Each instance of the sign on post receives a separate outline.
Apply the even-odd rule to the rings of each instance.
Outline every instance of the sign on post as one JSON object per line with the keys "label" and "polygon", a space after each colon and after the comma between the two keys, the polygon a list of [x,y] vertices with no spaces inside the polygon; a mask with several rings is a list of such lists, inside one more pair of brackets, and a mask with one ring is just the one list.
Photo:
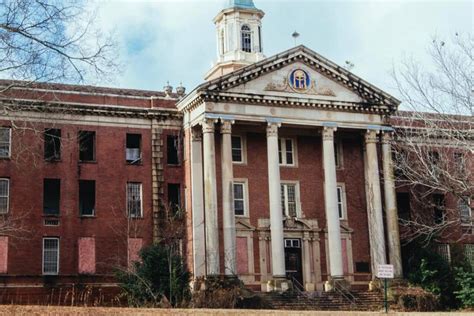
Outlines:
{"label": "sign on post", "polygon": [[388,278],[393,279],[394,277],[394,270],[393,265],[389,264],[385,264],[381,265],[378,265],[377,273],[377,277],[382,279],[386,279]]}

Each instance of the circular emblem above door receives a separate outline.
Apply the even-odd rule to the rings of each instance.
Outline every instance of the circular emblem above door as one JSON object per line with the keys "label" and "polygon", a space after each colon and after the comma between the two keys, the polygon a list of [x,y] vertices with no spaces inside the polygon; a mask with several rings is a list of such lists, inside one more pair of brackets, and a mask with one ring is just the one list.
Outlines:
{"label": "circular emblem above door", "polygon": [[301,69],[296,69],[292,71],[291,70],[289,77],[289,85],[294,91],[299,92],[306,92],[311,86],[311,79],[309,75],[305,70]]}

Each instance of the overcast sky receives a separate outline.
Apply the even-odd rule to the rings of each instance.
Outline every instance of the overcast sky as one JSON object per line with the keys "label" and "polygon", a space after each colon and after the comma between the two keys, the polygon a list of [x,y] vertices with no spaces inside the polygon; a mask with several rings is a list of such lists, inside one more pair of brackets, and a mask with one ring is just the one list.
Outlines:
{"label": "overcast sky", "polygon": [[[404,55],[412,55],[422,61],[428,62],[426,51],[434,35],[444,38],[451,36],[456,32],[463,33],[473,32],[473,1],[440,0],[436,1],[381,0],[373,1],[263,0],[254,0],[255,5],[264,12],[262,32],[264,53],[268,57],[295,46],[291,35],[296,29],[301,35],[296,44],[303,44],[342,66],[347,59],[355,65],[352,71],[371,83],[397,96],[389,73],[393,65],[397,66]],[[225,5],[228,0],[117,1],[111,0],[100,3],[100,22],[104,30],[113,30],[118,40],[123,71],[114,81],[105,84],[109,86],[155,90],[162,90],[167,81],[175,88],[181,81],[188,92],[203,81],[203,77],[216,58],[216,41],[215,28],[212,20]]]}

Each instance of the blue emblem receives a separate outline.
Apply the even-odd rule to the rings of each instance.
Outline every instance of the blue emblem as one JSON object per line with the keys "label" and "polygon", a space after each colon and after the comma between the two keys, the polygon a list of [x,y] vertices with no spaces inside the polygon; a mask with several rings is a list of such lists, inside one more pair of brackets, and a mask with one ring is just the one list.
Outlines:
{"label": "blue emblem", "polygon": [[290,73],[289,80],[289,84],[292,89],[296,91],[303,92],[307,91],[311,86],[311,79],[309,75],[305,70],[299,69],[295,69]]}

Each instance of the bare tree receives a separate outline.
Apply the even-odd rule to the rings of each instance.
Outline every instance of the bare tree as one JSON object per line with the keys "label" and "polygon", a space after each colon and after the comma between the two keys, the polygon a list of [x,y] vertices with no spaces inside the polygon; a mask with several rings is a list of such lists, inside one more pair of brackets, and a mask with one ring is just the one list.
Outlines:
{"label": "bare tree", "polygon": [[405,59],[400,68],[393,71],[393,76],[404,104],[410,111],[397,112],[392,121],[396,130],[394,143],[395,151],[394,162],[398,185],[409,190],[414,201],[411,205],[411,217],[399,220],[402,226],[402,239],[407,242],[422,237],[426,243],[440,237],[463,238],[461,227],[470,233],[472,229],[471,203],[473,195],[474,166],[473,157],[474,152],[473,89],[473,63],[474,39],[470,34],[462,35],[457,33],[448,41],[443,41],[437,38],[433,39],[429,49],[431,64],[426,66],[412,58]]}

